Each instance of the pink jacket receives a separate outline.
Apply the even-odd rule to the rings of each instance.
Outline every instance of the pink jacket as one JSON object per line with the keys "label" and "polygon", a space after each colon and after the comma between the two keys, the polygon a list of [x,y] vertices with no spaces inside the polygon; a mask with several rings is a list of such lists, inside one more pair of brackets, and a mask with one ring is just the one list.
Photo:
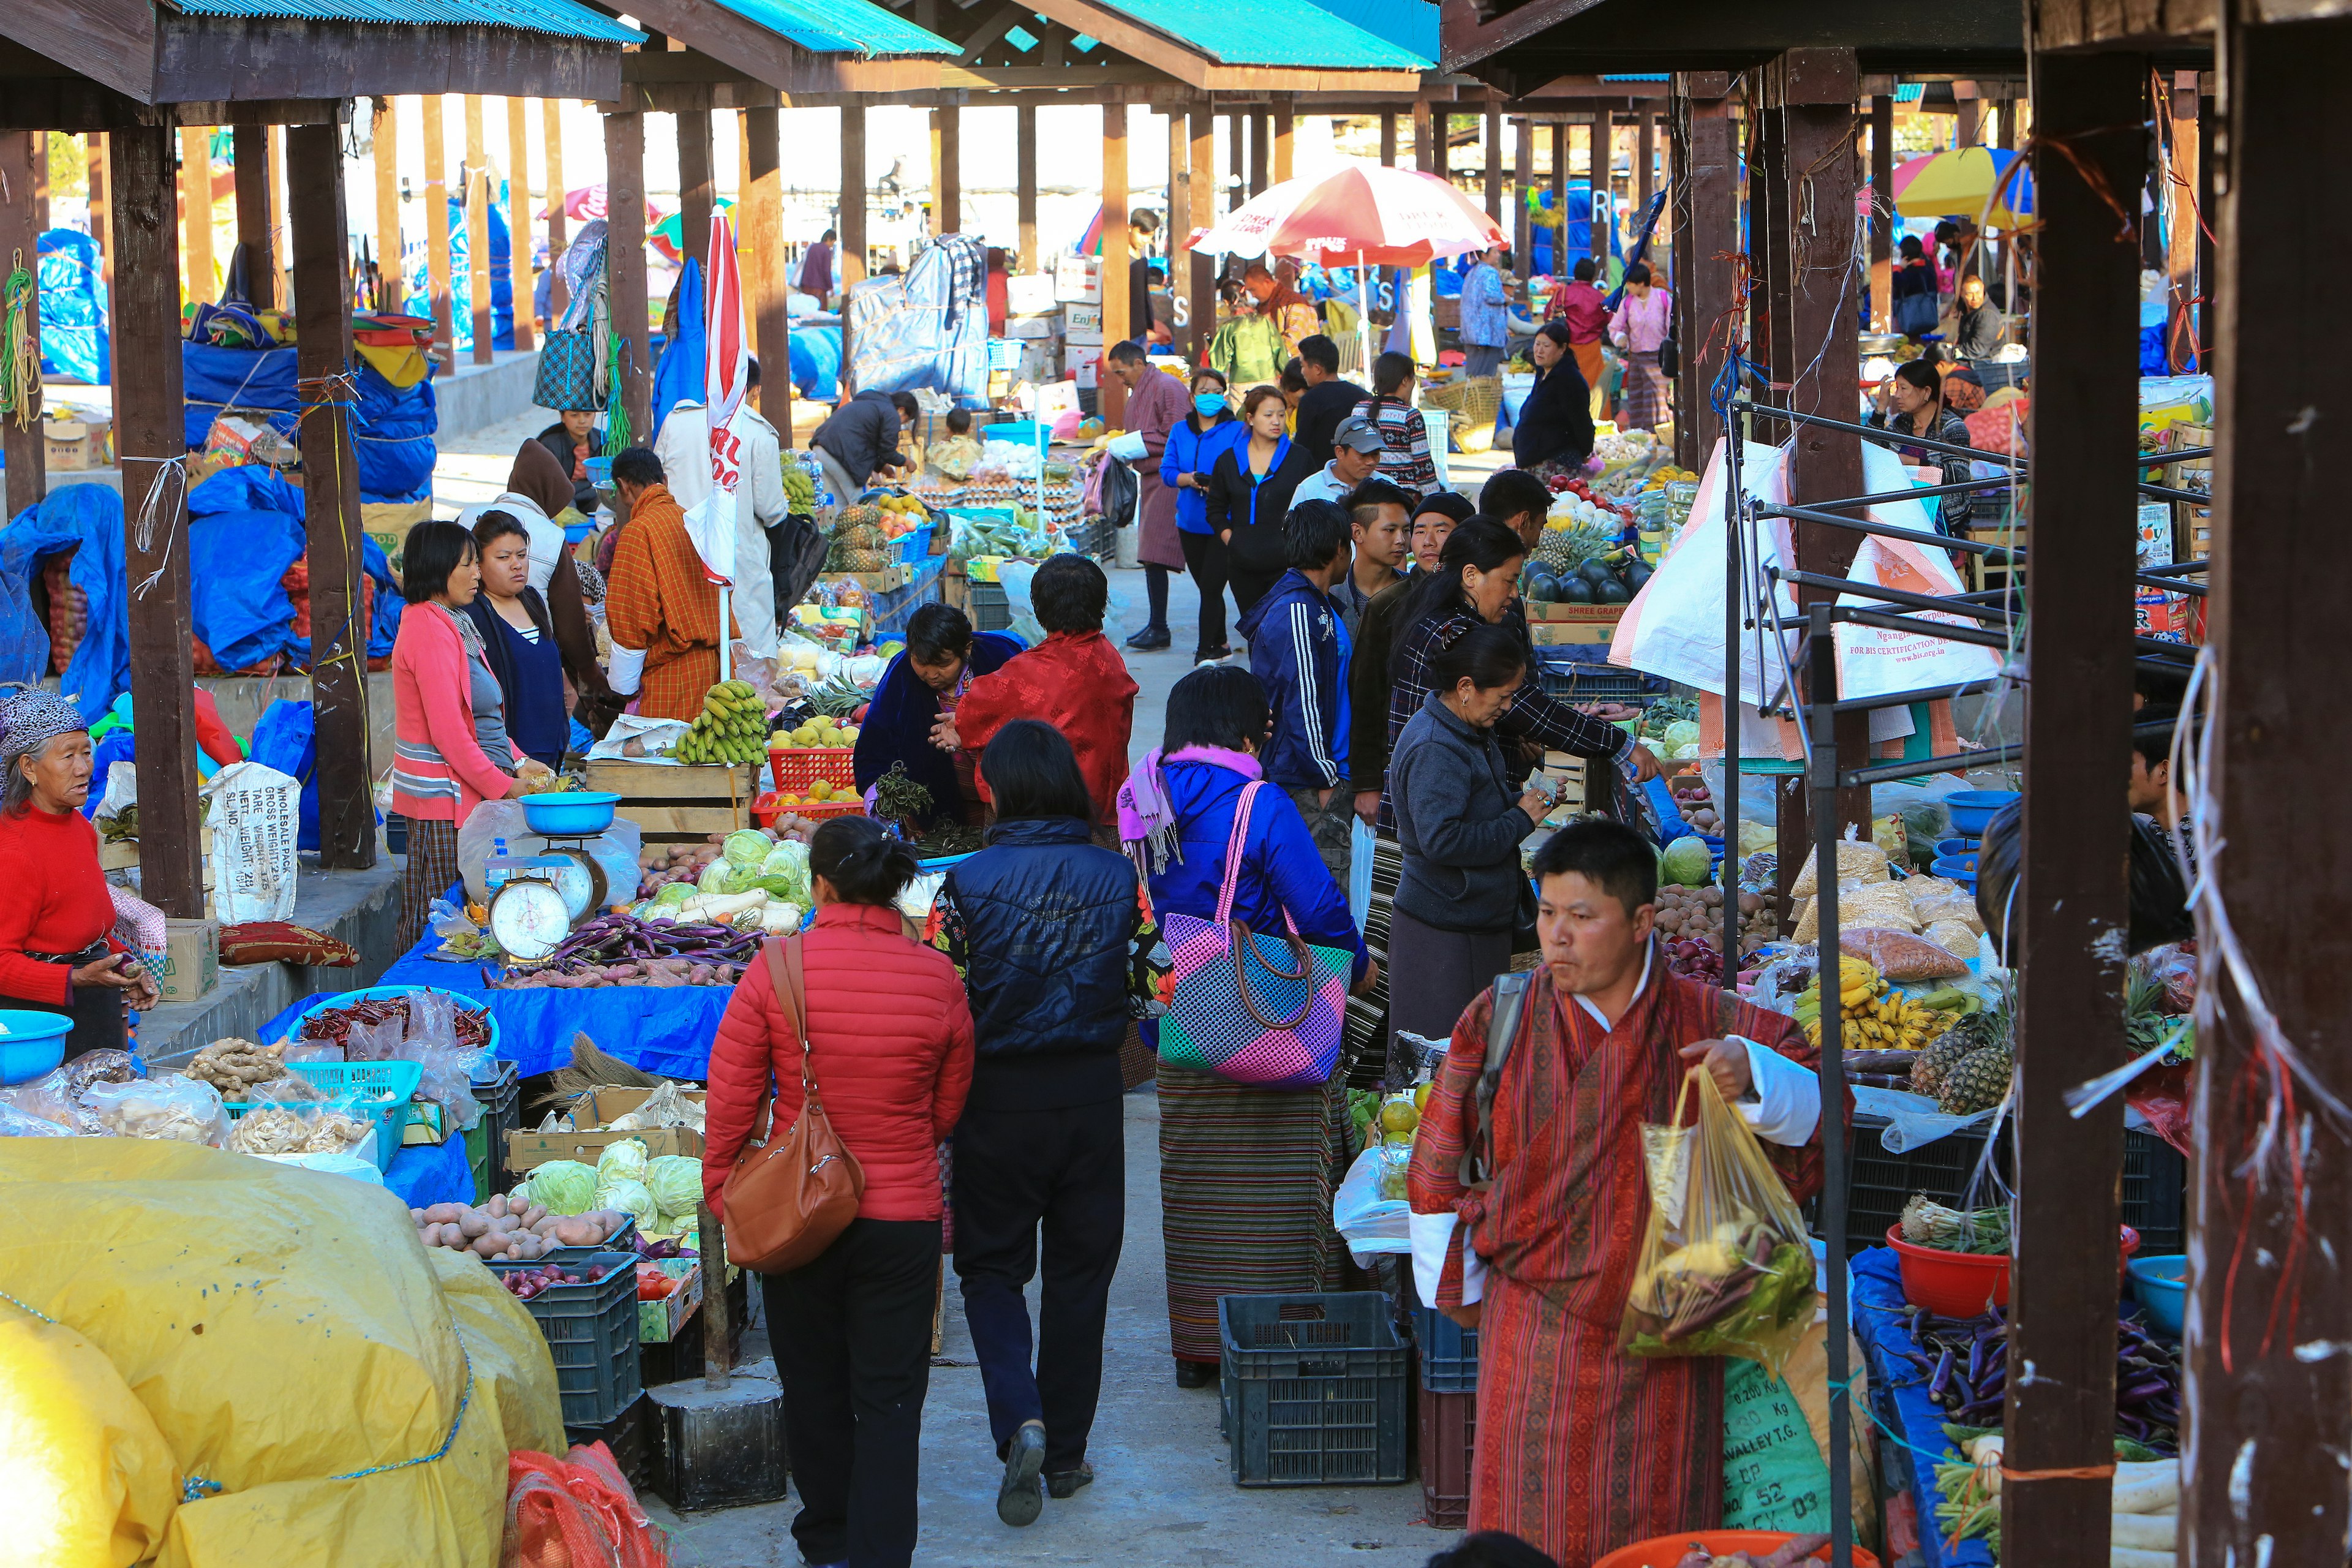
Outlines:
{"label": "pink jacket", "polygon": [[511,780],[481,750],[474,731],[468,658],[453,617],[435,604],[412,605],[403,616],[391,660],[395,704],[395,758],[392,778],[394,808],[413,819],[464,822],[482,799],[504,797]]}

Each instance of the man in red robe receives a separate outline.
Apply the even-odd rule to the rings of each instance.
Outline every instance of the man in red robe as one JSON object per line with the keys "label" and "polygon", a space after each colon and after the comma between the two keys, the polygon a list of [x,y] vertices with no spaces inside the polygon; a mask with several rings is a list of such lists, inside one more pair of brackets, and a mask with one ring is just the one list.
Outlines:
{"label": "man in red robe", "polygon": [[[1095,805],[1098,839],[1108,833],[1108,847],[1116,847],[1117,794],[1127,778],[1134,703],[1138,689],[1119,654],[1101,631],[1108,598],[1108,581],[1098,565],[1083,556],[1059,553],[1040,565],[1031,582],[1033,611],[1047,637],[1039,646],[1009,660],[993,673],[972,679],[952,712],[940,715],[932,734],[942,749],[981,751],[1006,722],[1024,718],[1041,720],[1058,728],[1071,744]],[[984,775],[978,783],[983,800],[990,797]]]}
{"label": "man in red robe", "polygon": [[1701,1064],[1759,1134],[1774,1166],[1799,1203],[1820,1185],[1818,1058],[1791,1020],[1669,972],[1652,933],[1656,866],[1650,845],[1622,824],[1592,820],[1561,829],[1536,855],[1542,952],[1487,1117],[1489,1184],[1472,1188],[1460,1177],[1486,1052],[1493,993],[1482,994],[1463,1015],[1420,1123],[1410,1175],[1414,1269],[1422,1298],[1480,1334],[1480,1371],[1468,1528],[1507,1531],[1536,1543],[1567,1568],[1584,1568],[1620,1545],[1715,1525],[1720,1521],[1723,1365],[1719,1358],[1639,1359],[1618,1350],[1621,1318],[1650,1214],[1641,1126],[1672,1122],[1685,1071]]}

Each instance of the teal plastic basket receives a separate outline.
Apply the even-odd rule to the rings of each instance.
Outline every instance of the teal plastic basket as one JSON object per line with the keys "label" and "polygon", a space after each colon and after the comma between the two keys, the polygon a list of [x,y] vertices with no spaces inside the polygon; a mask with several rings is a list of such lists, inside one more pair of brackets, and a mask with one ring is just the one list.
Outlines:
{"label": "teal plastic basket", "polygon": [[370,986],[343,993],[316,995],[288,1026],[280,1038],[298,1039],[307,1020],[318,1013],[368,999],[407,996],[432,990],[450,996],[463,1008],[482,1013],[487,1024],[488,1044],[494,1058],[500,1056],[500,1033],[496,1013],[484,999],[445,987],[408,984]]}
{"label": "teal plastic basket", "polygon": [[[409,1060],[355,1063],[288,1063],[289,1073],[303,1079],[331,1100],[349,1094],[358,1097],[357,1110],[372,1117],[376,1130],[375,1162],[380,1171],[387,1170],[400,1147],[402,1135],[412,1114],[412,1102],[422,1079],[422,1065]],[[255,1108],[248,1102],[227,1102],[226,1108],[234,1121]]]}

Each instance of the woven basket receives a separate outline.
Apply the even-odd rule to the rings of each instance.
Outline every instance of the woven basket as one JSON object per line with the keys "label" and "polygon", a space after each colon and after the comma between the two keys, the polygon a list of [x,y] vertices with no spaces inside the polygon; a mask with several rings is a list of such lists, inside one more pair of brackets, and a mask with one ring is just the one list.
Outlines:
{"label": "woven basket", "polygon": [[1425,405],[1446,409],[1452,416],[1448,422],[1457,448],[1465,453],[1483,453],[1492,449],[1496,423],[1501,405],[1501,381],[1499,376],[1460,378],[1423,391],[1421,400]]}

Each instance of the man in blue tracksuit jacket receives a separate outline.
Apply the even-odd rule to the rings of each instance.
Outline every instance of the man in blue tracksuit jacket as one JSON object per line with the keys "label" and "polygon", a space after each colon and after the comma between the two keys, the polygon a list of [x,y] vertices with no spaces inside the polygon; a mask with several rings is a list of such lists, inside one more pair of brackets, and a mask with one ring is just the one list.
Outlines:
{"label": "man in blue tracksuit jacket", "polygon": [[1287,792],[1308,825],[1327,868],[1344,889],[1349,873],[1351,841],[1351,797],[1344,786],[1348,774],[1349,638],[1330,587],[1351,570],[1351,521],[1346,510],[1335,502],[1314,500],[1294,507],[1284,521],[1289,568],[1268,593],[1244,614],[1238,627],[1248,641],[1251,668],[1265,689],[1273,721],[1262,759],[1265,779]]}

